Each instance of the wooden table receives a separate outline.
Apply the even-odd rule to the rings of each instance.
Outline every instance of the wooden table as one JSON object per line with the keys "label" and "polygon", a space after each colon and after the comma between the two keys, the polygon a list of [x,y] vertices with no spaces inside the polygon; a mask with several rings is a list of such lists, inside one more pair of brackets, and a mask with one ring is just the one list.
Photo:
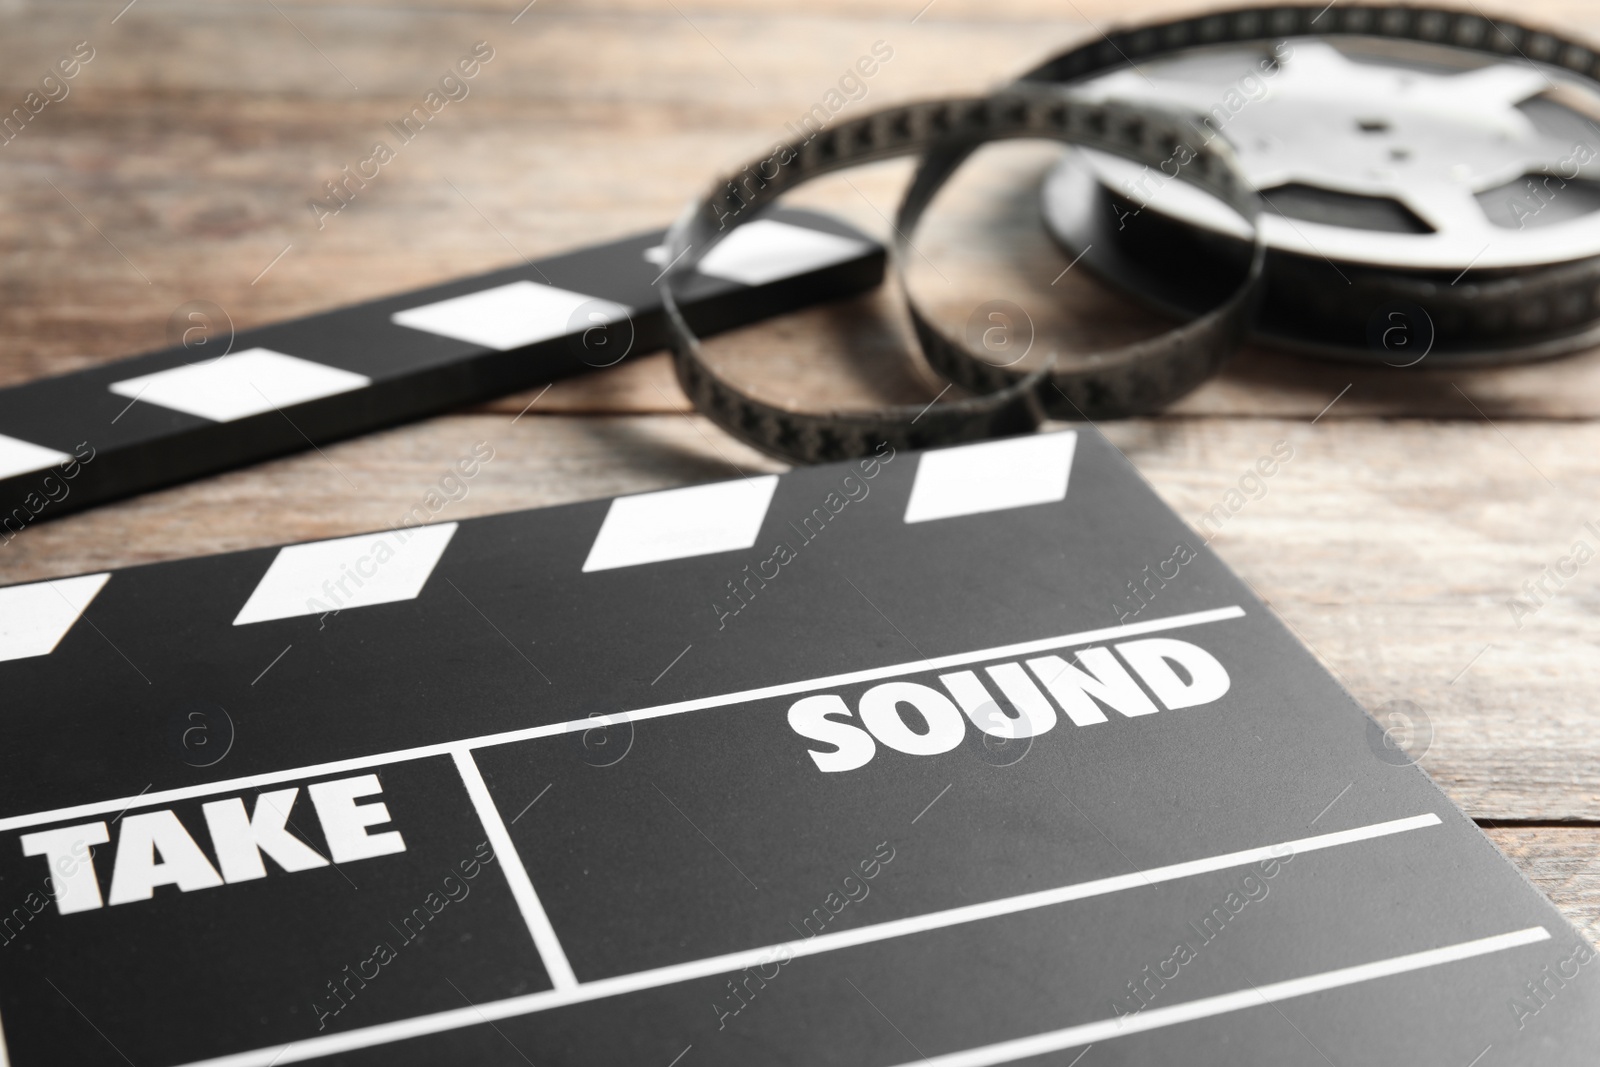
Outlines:
{"label": "wooden table", "polygon": [[[169,314],[187,300],[213,300],[242,328],[483,270],[661,225],[718,170],[765,150],[880,39],[895,51],[851,109],[993,86],[1120,17],[1186,10],[1193,4],[1076,0],[907,0],[614,0],[606,6],[551,0],[373,0],[186,3],[16,0],[0,9],[0,71],[7,110],[79,40],[95,49],[70,91],[0,150],[0,382],[11,383],[165,345]],[[1592,939],[1600,936],[1600,562],[1580,571],[1534,616],[1515,621],[1506,603],[1600,520],[1600,350],[1539,366],[1488,371],[1358,370],[1253,350],[1164,416],[1102,427],[1180,514],[1194,522],[1277,440],[1291,442],[1296,457],[1212,542],[1369,709],[1403,699],[1422,707],[1435,732],[1422,764]],[[689,412],[661,356],[603,374],[37,526],[0,549],[0,581],[10,582],[390,526],[476,441],[492,442],[496,455],[446,519],[727,477],[731,469],[778,469]],[[1051,152],[1023,145],[980,161],[920,234],[912,284],[954,319],[996,294],[1017,299],[1076,344],[1152,331],[1160,325],[1079,275],[1048,286],[1065,261],[1038,232],[1032,184]],[[901,353],[904,324],[880,295],[746,330],[714,343],[713,356],[772,396],[804,405],[930,399],[939,386]],[[318,222],[307,203],[357,161],[479,40],[495,50],[480,76],[337,215]],[[889,164],[808,190],[805,197],[882,233],[906,168]],[[1517,13],[1600,39],[1600,10],[1579,0],[1532,0]]]}

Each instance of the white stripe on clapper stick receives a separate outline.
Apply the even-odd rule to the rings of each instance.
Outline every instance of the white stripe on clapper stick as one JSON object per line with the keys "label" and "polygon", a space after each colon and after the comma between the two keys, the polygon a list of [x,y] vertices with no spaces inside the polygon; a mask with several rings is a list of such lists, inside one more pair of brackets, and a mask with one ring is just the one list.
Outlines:
{"label": "white stripe on clapper stick", "polygon": [[456,751],[454,760],[514,897],[519,907],[548,974],[556,990],[569,990],[577,987],[578,982],[557,936],[472,755],[464,751]]}

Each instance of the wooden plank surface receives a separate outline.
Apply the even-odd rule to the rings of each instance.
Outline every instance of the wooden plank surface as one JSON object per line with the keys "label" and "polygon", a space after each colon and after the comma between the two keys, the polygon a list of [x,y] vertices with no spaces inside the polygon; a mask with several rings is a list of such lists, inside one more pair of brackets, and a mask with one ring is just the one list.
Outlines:
{"label": "wooden plank surface", "polygon": [[1600,944],[1600,833],[1592,829],[1530,828],[1490,828],[1487,832],[1497,846],[1521,867],[1535,885],[1549,896],[1591,941]]}
{"label": "wooden plank surface", "polygon": [[[1121,18],[1196,9],[1194,3],[937,0],[756,4],[748,0],[613,0],[603,6],[570,0],[384,0],[185,3],[141,0],[131,7],[65,0],[0,7],[0,95],[14,103],[80,39],[96,48],[70,92],[0,151],[0,384],[165,346],[168,315],[190,299],[220,303],[240,329],[661,225],[713,174],[764,150],[878,39],[896,51],[852,109],[993,86]],[[1514,619],[1506,604],[1600,520],[1600,351],[1527,367],[1485,370],[1353,368],[1251,349],[1165,417],[1102,427],[1183,517],[1198,522],[1275,440],[1292,442],[1296,458],[1218,531],[1213,544],[1370,709],[1401,699],[1421,707],[1434,731],[1422,763],[1536,881],[1595,937],[1600,894],[1599,570],[1583,569],[1532,617]],[[559,383],[516,419],[537,392],[38,526],[0,549],[0,582],[386,527],[404,513],[474,441],[491,441],[497,457],[448,512],[453,518],[778,468],[689,415],[664,358],[647,356],[611,373]],[[1050,285],[1067,261],[1038,230],[1033,188],[1055,150],[1020,146],[986,154],[950,189],[920,232],[908,285],[953,330],[978,302],[1000,295],[1021,302],[1065,352],[1158,331],[1162,324],[1077,271]],[[942,387],[904,353],[905,321],[892,294],[878,294],[718,338],[712,357],[765,395],[800,407],[927,399]],[[496,49],[481,75],[340,214],[319,229],[307,205],[479,39]],[[802,198],[883,234],[906,167],[892,163],[806,190]],[[1519,4],[1517,15],[1600,38],[1600,8],[1571,0]]]}

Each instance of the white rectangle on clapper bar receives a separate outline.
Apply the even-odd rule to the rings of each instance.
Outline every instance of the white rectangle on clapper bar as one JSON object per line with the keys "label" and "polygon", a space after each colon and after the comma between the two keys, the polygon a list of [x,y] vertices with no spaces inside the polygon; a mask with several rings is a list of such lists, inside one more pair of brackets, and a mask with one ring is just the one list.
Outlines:
{"label": "white rectangle on clapper bar", "polygon": [[904,518],[908,524],[1056,502],[1065,498],[1077,435],[1069,431],[997,440],[930,451],[921,455]]}
{"label": "white rectangle on clapper bar", "polygon": [[416,599],[456,531],[457,523],[446,523],[282,547],[232,624],[239,625]]}
{"label": "white rectangle on clapper bar", "polygon": [[617,498],[613,500],[582,569],[589,572],[746,549],[754,545],[779,479],[774,475],[758,477]]}
{"label": "white rectangle on clapper bar", "polygon": [[12,437],[0,433],[0,479],[43,470],[73,461],[73,456]]}
{"label": "white rectangle on clapper bar", "polygon": [[9,587],[0,589],[0,662],[50,654],[110,578],[109,574],[101,573]]}
{"label": "white rectangle on clapper bar", "polygon": [[504,351],[627,319],[631,310],[624,305],[528,280],[519,281],[394,313],[390,318],[398,325]]}
{"label": "white rectangle on clapper bar", "polygon": [[766,219],[751,222],[734,230],[706,254],[696,267],[700,273],[755,286],[821,269],[859,256],[870,247],[865,241]]}
{"label": "white rectangle on clapper bar", "polygon": [[202,363],[186,365],[113,383],[109,388],[115,394],[219,422],[228,422],[371,386],[371,380],[366,376],[263,348],[253,348]]}

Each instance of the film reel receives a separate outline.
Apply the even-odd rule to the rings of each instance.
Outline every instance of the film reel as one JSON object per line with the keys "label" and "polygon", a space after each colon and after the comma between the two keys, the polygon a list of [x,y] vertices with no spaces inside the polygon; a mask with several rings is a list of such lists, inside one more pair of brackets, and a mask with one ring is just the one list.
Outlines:
{"label": "film reel", "polygon": [[[1050,60],[1023,80],[1067,86],[1090,99],[1133,101],[1190,114],[1192,136],[1232,143],[1242,170],[1263,194],[1261,234],[1268,248],[1263,306],[1254,334],[1269,343],[1322,356],[1409,366],[1428,353],[1456,364],[1511,362],[1559,355],[1600,341],[1600,80],[1596,51],[1560,36],[1471,12],[1403,7],[1283,6],[1241,9],[1123,31]],[[1108,282],[1171,314],[1192,315],[1216,297],[1203,282],[1215,265],[1244,255],[1253,227],[1190,184],[1153,182],[1147,169],[1091,148],[1072,152],[1049,174],[1041,193],[1047,226],[1066,250]]]}

